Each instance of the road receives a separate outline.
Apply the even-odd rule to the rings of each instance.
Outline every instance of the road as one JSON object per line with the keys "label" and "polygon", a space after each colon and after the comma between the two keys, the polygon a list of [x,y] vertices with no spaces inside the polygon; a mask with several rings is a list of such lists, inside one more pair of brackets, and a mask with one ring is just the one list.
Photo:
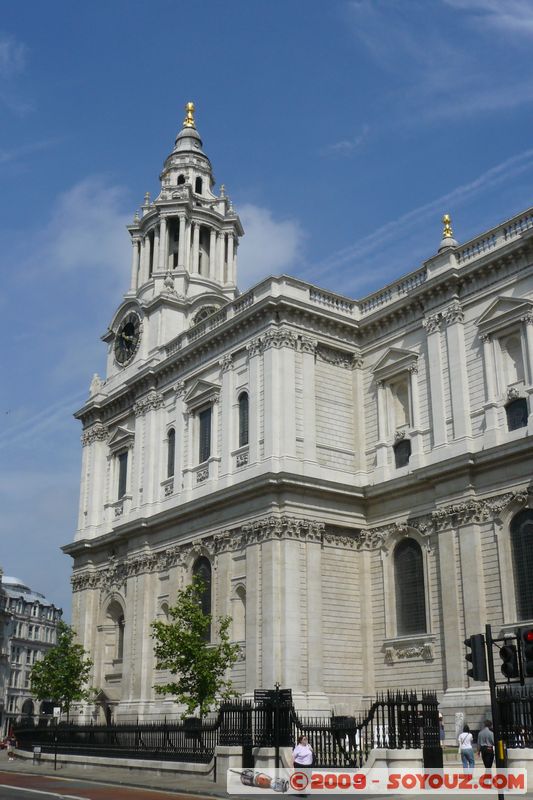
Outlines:
{"label": "road", "polygon": [[[0,772],[0,800],[46,800],[46,798],[56,798],[67,800],[190,800],[191,795],[172,793],[155,789],[125,787],[116,785],[53,777],[42,775],[29,775],[11,772]],[[201,800],[201,796],[196,796],[194,800]]]}

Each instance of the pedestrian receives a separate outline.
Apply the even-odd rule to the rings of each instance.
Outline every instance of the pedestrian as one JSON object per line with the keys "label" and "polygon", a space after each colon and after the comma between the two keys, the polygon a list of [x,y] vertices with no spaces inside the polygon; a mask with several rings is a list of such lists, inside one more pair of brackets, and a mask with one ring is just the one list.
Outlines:
{"label": "pedestrian", "polygon": [[302,735],[298,739],[297,745],[293,750],[292,756],[293,760],[293,768],[308,768],[313,765],[314,755],[313,750],[309,744],[306,736]]}
{"label": "pedestrian", "polygon": [[439,713],[439,736],[441,743],[444,741],[445,737],[445,732],[442,713]]}
{"label": "pedestrian", "polygon": [[464,771],[472,770],[475,766],[475,761],[473,747],[473,737],[467,724],[465,724],[463,728],[463,732],[458,736],[459,751],[461,758]]}
{"label": "pedestrian", "polygon": [[478,736],[478,751],[481,755],[485,768],[490,769],[493,764],[495,752],[494,750],[495,744],[491,720],[486,719],[484,725]]}
{"label": "pedestrian", "polygon": [[13,736],[9,736],[7,746],[8,760],[10,761],[14,761],[14,757],[15,757],[14,751],[16,744],[16,742]]}

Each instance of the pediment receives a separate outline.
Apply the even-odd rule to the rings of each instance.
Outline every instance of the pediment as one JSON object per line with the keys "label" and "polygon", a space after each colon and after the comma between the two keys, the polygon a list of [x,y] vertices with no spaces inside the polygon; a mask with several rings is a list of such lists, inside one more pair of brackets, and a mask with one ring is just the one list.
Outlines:
{"label": "pediment", "polygon": [[494,300],[479,318],[477,321],[478,328],[484,332],[502,328],[511,323],[519,321],[522,317],[531,312],[533,308],[533,302],[523,298],[516,298],[504,296],[500,296]]}
{"label": "pediment", "polygon": [[127,446],[134,441],[134,431],[131,430],[122,426],[118,426],[108,441],[109,447],[112,449],[117,449],[122,446]]}
{"label": "pediment", "polygon": [[417,363],[418,359],[418,353],[414,351],[398,348],[389,348],[376,363],[373,368],[373,373],[377,378],[381,378],[390,376],[406,370]]}
{"label": "pediment", "polygon": [[220,386],[201,379],[195,381],[185,396],[185,404],[192,410],[204,404],[215,402],[218,398],[220,391]]}

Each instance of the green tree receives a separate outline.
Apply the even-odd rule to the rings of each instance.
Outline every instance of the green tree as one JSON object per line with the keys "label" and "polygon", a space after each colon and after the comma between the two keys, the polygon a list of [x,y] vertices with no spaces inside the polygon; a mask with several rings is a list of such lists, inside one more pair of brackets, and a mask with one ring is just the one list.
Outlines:
{"label": "green tree", "polygon": [[155,641],[154,649],[157,669],[168,670],[176,679],[168,683],[154,685],[157,694],[172,694],[178,702],[187,706],[183,716],[197,712],[203,718],[218,699],[227,699],[236,694],[229,679],[224,676],[237,659],[240,649],[238,645],[230,643],[228,630],[231,623],[231,616],[220,617],[216,620],[218,631],[218,644],[210,643],[208,637],[212,622],[212,614],[203,614],[201,602],[206,585],[202,579],[195,575],[192,583],[178,592],[176,605],[169,609],[169,623],[158,620],[152,622],[152,637]]}
{"label": "green tree", "polygon": [[33,665],[30,676],[32,693],[40,700],[51,700],[57,703],[67,715],[68,722],[70,709],[73,702],[90,699],[94,691],[86,686],[93,663],[90,659],[86,657],[87,653],[81,644],[73,642],[76,634],[70,626],[61,621],[58,625],[56,645],[47,652],[44,658]]}

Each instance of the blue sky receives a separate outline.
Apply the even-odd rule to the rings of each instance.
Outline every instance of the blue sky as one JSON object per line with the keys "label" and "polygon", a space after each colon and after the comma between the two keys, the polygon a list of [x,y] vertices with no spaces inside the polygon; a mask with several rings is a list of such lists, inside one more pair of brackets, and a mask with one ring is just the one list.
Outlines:
{"label": "blue sky", "polygon": [[197,123],[218,182],[225,184],[247,231],[239,251],[239,282],[243,289],[267,275],[285,272],[357,298],[417,267],[439,247],[442,212],[451,212],[455,236],[462,242],[531,205],[533,172],[533,4],[528,0],[232,0],[167,0],[76,3],[71,0],[23,1],[4,4],[0,24],[0,319],[3,360],[0,387],[0,564],[6,573],[21,577],[70,612],[70,561],[58,548],[72,539],[76,523],[81,452],[79,424],[70,415],[84,400],[92,374],[103,369],[105,348],[100,339],[129,282],[130,245],[125,227],[147,190],[156,194],[159,171],[181,125],[184,102],[195,100]]}

